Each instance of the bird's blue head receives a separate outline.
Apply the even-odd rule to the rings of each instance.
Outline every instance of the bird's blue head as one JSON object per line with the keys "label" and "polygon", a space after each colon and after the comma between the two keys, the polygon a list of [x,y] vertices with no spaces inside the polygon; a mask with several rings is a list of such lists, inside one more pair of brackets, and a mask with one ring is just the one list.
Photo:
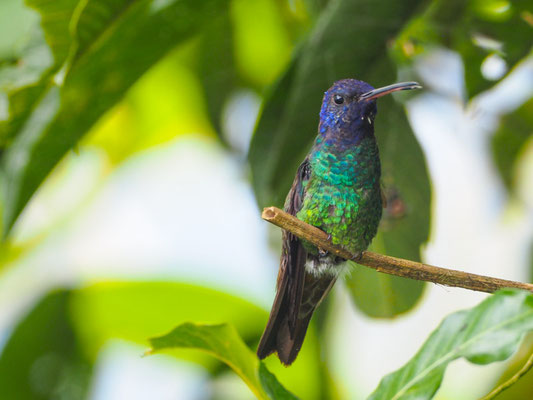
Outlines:
{"label": "bird's blue head", "polygon": [[328,131],[341,132],[345,135],[352,135],[359,136],[358,133],[367,132],[373,132],[372,128],[377,110],[376,103],[377,98],[390,93],[401,90],[408,90],[422,88],[417,82],[409,82],[399,83],[376,89],[365,82],[353,79],[344,79],[336,82],[325,93],[320,114],[320,133],[324,134]]}

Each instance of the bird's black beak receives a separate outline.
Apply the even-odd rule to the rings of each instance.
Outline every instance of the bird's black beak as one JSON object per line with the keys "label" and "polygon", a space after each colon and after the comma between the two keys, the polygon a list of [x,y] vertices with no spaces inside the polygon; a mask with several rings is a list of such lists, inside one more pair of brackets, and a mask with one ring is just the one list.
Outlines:
{"label": "bird's black beak", "polygon": [[419,83],[415,82],[403,82],[401,83],[397,83],[376,89],[372,90],[361,95],[359,99],[362,100],[372,100],[397,91],[421,89],[423,87]]}

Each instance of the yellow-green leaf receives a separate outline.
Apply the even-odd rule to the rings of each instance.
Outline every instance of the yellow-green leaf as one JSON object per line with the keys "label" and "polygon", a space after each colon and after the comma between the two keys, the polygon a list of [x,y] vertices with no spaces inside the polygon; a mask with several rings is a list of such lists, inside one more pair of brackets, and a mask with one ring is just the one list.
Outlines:
{"label": "yellow-green leaf", "polygon": [[158,352],[174,348],[183,348],[196,349],[207,352],[225,363],[235,371],[259,399],[296,399],[293,395],[285,390],[257,357],[244,343],[234,328],[230,324],[205,325],[190,323],[184,323],[176,328],[166,335],[150,339],[152,347],[151,352]]}
{"label": "yellow-green leaf", "polygon": [[388,399],[393,400],[420,400],[432,398],[440,386],[446,368],[451,361],[462,357],[475,364],[486,364],[507,359],[516,351],[524,334],[533,330],[533,294],[523,291],[505,289],[499,291],[472,309],[456,312],[445,318],[438,328],[433,332],[415,356],[401,368],[383,378],[378,387],[370,397],[370,400]]}

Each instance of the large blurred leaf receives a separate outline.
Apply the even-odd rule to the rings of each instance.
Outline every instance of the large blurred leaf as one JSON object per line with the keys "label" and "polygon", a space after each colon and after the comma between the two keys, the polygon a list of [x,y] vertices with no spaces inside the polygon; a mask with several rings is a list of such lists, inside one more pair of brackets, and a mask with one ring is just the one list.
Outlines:
{"label": "large blurred leaf", "polygon": [[[23,125],[27,122],[39,101],[53,83],[54,77],[66,60],[73,42],[69,25],[72,17],[78,5],[78,0],[60,0],[56,1],[26,0],[27,5],[39,12],[42,31],[36,27],[33,31],[29,46],[20,57],[14,71],[17,77],[8,87],[9,99],[9,120],[0,125],[0,143],[5,146],[10,144],[12,139],[23,129]],[[51,62],[49,52],[53,58]],[[43,41],[42,34],[47,42]],[[36,56],[31,55],[36,52]]]}
{"label": "large blurred leaf", "polygon": [[488,80],[482,73],[482,64],[490,57],[501,59],[507,66],[507,72],[531,51],[533,44],[533,3],[529,0],[467,0],[437,0],[432,2],[423,13],[412,19],[399,36],[393,46],[395,60],[401,64],[409,63],[415,60],[417,56],[437,46],[445,46],[462,55],[465,72],[465,82],[470,98],[493,85],[505,75]]}
{"label": "large blurred leaf", "polygon": [[[7,94],[17,91],[17,89],[28,85],[32,85],[39,80],[44,72],[53,65],[53,57],[50,50],[45,41],[41,30],[33,23],[33,28],[24,37],[23,45],[17,46],[14,50],[14,54],[9,58],[4,60],[0,59],[0,91]],[[28,15],[32,21],[33,14],[28,12]],[[1,119],[6,119],[2,114]],[[2,129],[0,134],[4,134]]]}
{"label": "large blurred leaf", "polygon": [[[52,2],[40,0],[26,0],[27,5],[38,11],[41,17],[41,24],[46,43],[41,39],[41,30],[35,29],[30,45],[17,63],[16,73],[18,78],[11,83],[9,89],[9,98],[10,118],[8,122],[0,126],[0,138],[3,144],[9,144],[11,139],[17,135],[28,118],[41,97],[54,82],[57,72],[64,66],[63,74],[92,43],[108,30],[122,9],[133,0],[116,0],[104,2],[100,0],[91,0],[79,2],[78,0],[61,0]],[[49,62],[46,50],[52,53],[53,63]],[[26,86],[18,84],[13,84],[21,81]],[[62,80],[61,75],[56,78]],[[37,71],[41,73],[36,76]]]}
{"label": "large blurred leaf", "polygon": [[232,0],[231,5],[231,11],[234,33],[233,40],[235,48],[235,61],[240,74],[245,80],[255,86],[263,87],[276,79],[290,58],[291,48],[286,24],[281,22],[280,7],[276,7],[276,1],[268,0],[257,0],[253,1],[243,0]]}
{"label": "large blurred leaf", "polygon": [[457,312],[447,317],[431,335],[418,352],[406,365],[382,379],[378,387],[371,395],[369,399],[403,399],[430,399],[437,391],[442,381],[446,367],[453,360],[463,357],[473,363],[482,365],[506,359],[517,349],[524,334],[533,329],[533,294],[523,291],[506,289],[497,292],[472,309]]}
{"label": "large blurred leaf", "polygon": [[72,42],[71,32],[69,28],[70,21],[73,14],[78,5],[79,0],[58,0],[54,1],[38,0],[24,0],[29,7],[36,9],[41,14],[41,25],[44,31],[46,41],[50,47],[54,57],[55,65],[61,66],[68,56]]}
{"label": "large blurred leaf", "polygon": [[[0,117],[0,149],[9,144],[31,113],[31,107],[39,100],[46,88],[48,82],[60,64],[54,63],[54,56],[50,48],[46,43],[43,33],[38,24],[33,18],[34,23],[26,42],[19,49],[11,62],[5,62],[0,65],[0,91],[6,95],[8,115]],[[32,12],[26,11],[28,15],[33,17]]]}
{"label": "large blurred leaf", "polygon": [[[513,0],[509,1],[493,0],[470,0],[468,12],[461,22],[456,20],[457,30],[454,34],[452,48],[458,49],[463,58],[465,67],[465,79],[469,97],[473,96],[493,85],[496,81],[486,79],[481,72],[482,63],[488,56],[495,55],[500,57],[506,62],[508,72],[518,62],[524,58],[532,49],[533,43],[533,25],[531,19],[533,15],[533,3],[529,0]],[[487,39],[493,40],[497,43],[495,48],[479,44]]]}
{"label": "large blurred leaf", "polygon": [[206,352],[224,362],[235,371],[259,399],[295,399],[294,395],[287,391],[266,368],[253,352],[246,346],[234,328],[229,324],[211,325],[202,325],[190,323],[186,323],[177,327],[167,334],[163,336],[150,339],[152,348],[151,352],[159,352],[173,348],[187,348],[201,350]]}
{"label": "large blurred leaf", "polygon": [[13,331],[0,356],[0,398],[5,399],[81,399],[85,397],[90,379],[92,365],[82,354],[70,320],[68,306],[71,296],[69,292],[59,291],[46,296]]}
{"label": "large blurred leaf", "polygon": [[74,45],[70,49],[71,60],[69,60],[69,65],[73,64],[88,51],[95,42],[110,32],[110,28],[121,19],[122,15],[127,12],[129,7],[140,1],[136,0],[109,0],[105,1],[99,0],[88,0],[85,2],[79,2],[74,17],[70,23],[72,37],[74,41]]}
{"label": "large blurred leaf", "polygon": [[114,282],[110,283],[100,283],[74,292],[72,300],[73,319],[90,356],[94,357],[103,344],[110,338],[119,338],[147,345],[148,338],[168,332],[175,326],[187,321],[193,321],[205,323],[216,323],[229,322],[236,327],[242,337],[247,341],[253,341],[259,338],[266,318],[266,312],[258,307],[236,297],[210,289],[187,284],[159,282]]}
{"label": "large blurred leaf", "polygon": [[[533,354],[533,334],[529,333],[526,336],[519,349],[509,362],[506,363],[506,370],[495,383],[493,387],[498,387],[503,384],[514,378],[518,372],[524,368],[527,368],[527,364],[530,358]],[[528,399],[533,391],[533,368],[521,376],[519,380],[515,382],[509,387],[495,397],[498,400],[505,400]]]}
{"label": "large blurred leaf", "polygon": [[267,394],[269,398],[274,399],[282,399],[293,400],[298,398],[295,396],[284,387],[280,383],[277,379],[276,376],[269,371],[263,362],[259,362],[259,369],[258,373],[261,384],[264,390]]}
{"label": "large blurred leaf", "polygon": [[281,205],[293,179],[296,168],[305,156],[317,132],[318,118],[323,93],[336,80],[350,77],[370,81],[375,86],[387,84],[395,80],[395,72],[389,76],[375,73],[377,67],[383,71],[383,64],[388,60],[386,42],[398,32],[421,1],[394,2],[361,0],[353,1],[336,0],[330,2],[321,15],[308,39],[301,47],[291,65],[267,99],[251,145],[249,158],[252,168],[254,189],[260,206]]}
{"label": "large blurred leaf", "polygon": [[[382,86],[395,81],[396,73],[387,56],[387,42],[399,32],[403,25],[423,1],[390,2],[386,1],[338,1],[330,2],[324,10],[308,40],[304,43],[287,71],[267,99],[251,145],[249,158],[252,169],[254,189],[260,206],[281,205],[293,179],[297,167],[308,151],[317,132],[319,110],[323,93],[336,79],[355,78],[370,82],[374,86]],[[408,125],[403,110],[390,97],[379,100],[379,111],[376,121],[376,133],[381,151],[383,178],[394,207],[386,214],[375,249],[391,255],[419,260],[419,247],[428,237],[430,193],[429,181],[422,152]],[[373,271],[356,270],[349,279],[352,295],[361,309],[370,315],[380,317],[394,315],[412,308],[421,293],[424,284],[395,277],[384,277]],[[358,284],[376,296],[370,297],[358,289]],[[389,290],[394,290],[394,296],[389,295]]]}
{"label": "large blurred leaf", "polygon": [[502,177],[505,184],[508,189],[513,189],[513,181],[515,169],[515,164],[521,151],[524,146],[533,135],[533,97],[518,109],[510,114],[503,117],[499,128],[492,138],[492,150],[495,163]]}
{"label": "large blurred leaf", "polygon": [[3,165],[7,184],[4,218],[4,235],[9,231],[15,220],[42,181],[59,160],[108,109],[114,105],[140,76],[171,49],[196,33],[218,13],[228,1],[222,0],[213,0],[198,2],[193,0],[173,1],[134,1],[126,8],[117,6],[116,2],[110,3],[100,0],[104,13],[93,13],[89,16],[82,13],[91,10],[89,2],[78,19],[77,31],[82,32],[82,23],[101,27],[97,29],[86,29],[90,33],[80,35],[76,55],[71,58],[73,63],[64,69],[66,75],[63,83],[61,74],[49,82],[48,88],[35,106],[4,156]]}
{"label": "large blurred leaf", "polygon": [[[231,323],[248,345],[256,345],[267,321],[268,312],[242,299],[214,290],[198,286],[180,283],[158,282],[107,282],[93,285],[73,292],[71,304],[72,318],[77,333],[89,358],[95,359],[102,346],[110,339],[117,338],[135,342],[144,345],[148,345],[148,338],[164,334],[176,326],[188,321],[210,324]],[[320,381],[320,358],[317,340],[314,330],[310,329],[298,359],[291,368],[284,368],[275,357],[270,357],[265,363],[284,385],[304,398],[313,398],[324,389]],[[214,374],[220,369],[220,363],[211,357],[198,352],[187,352],[181,350],[171,352],[177,357],[193,361],[202,365]]]}
{"label": "large blurred leaf", "polygon": [[36,14],[25,7],[22,0],[4,0],[0,2],[0,62],[8,60],[17,57],[22,42],[24,42],[34,23],[38,18]]}
{"label": "large blurred leaf", "polygon": [[221,119],[223,108],[225,102],[240,82],[234,62],[234,51],[232,38],[233,32],[229,13],[229,9],[224,9],[222,13],[214,18],[202,35],[199,56],[198,74],[203,84],[209,114],[214,125],[217,133],[221,134],[222,130]]}

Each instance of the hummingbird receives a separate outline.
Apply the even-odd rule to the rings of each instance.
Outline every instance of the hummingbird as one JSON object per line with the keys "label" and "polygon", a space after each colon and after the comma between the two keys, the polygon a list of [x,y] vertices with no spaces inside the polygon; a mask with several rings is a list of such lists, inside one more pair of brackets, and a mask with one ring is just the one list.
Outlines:
{"label": "hummingbird", "polygon": [[[374,122],[377,110],[376,98],[398,91],[422,88],[417,82],[398,83],[376,89],[365,82],[353,79],[343,79],[335,82],[325,93],[323,98],[317,135],[310,151],[298,168],[284,206],[286,212],[326,232],[332,243],[341,246],[355,254],[359,254],[367,248],[375,235],[381,218],[384,201],[380,182],[381,168],[378,148],[374,132]],[[329,292],[337,279],[347,268],[346,260],[329,253],[283,230],[281,259],[277,282],[277,289],[269,319],[260,341],[257,352],[260,360],[276,352],[281,362],[287,366],[293,363],[301,349],[308,326],[314,311]]]}

